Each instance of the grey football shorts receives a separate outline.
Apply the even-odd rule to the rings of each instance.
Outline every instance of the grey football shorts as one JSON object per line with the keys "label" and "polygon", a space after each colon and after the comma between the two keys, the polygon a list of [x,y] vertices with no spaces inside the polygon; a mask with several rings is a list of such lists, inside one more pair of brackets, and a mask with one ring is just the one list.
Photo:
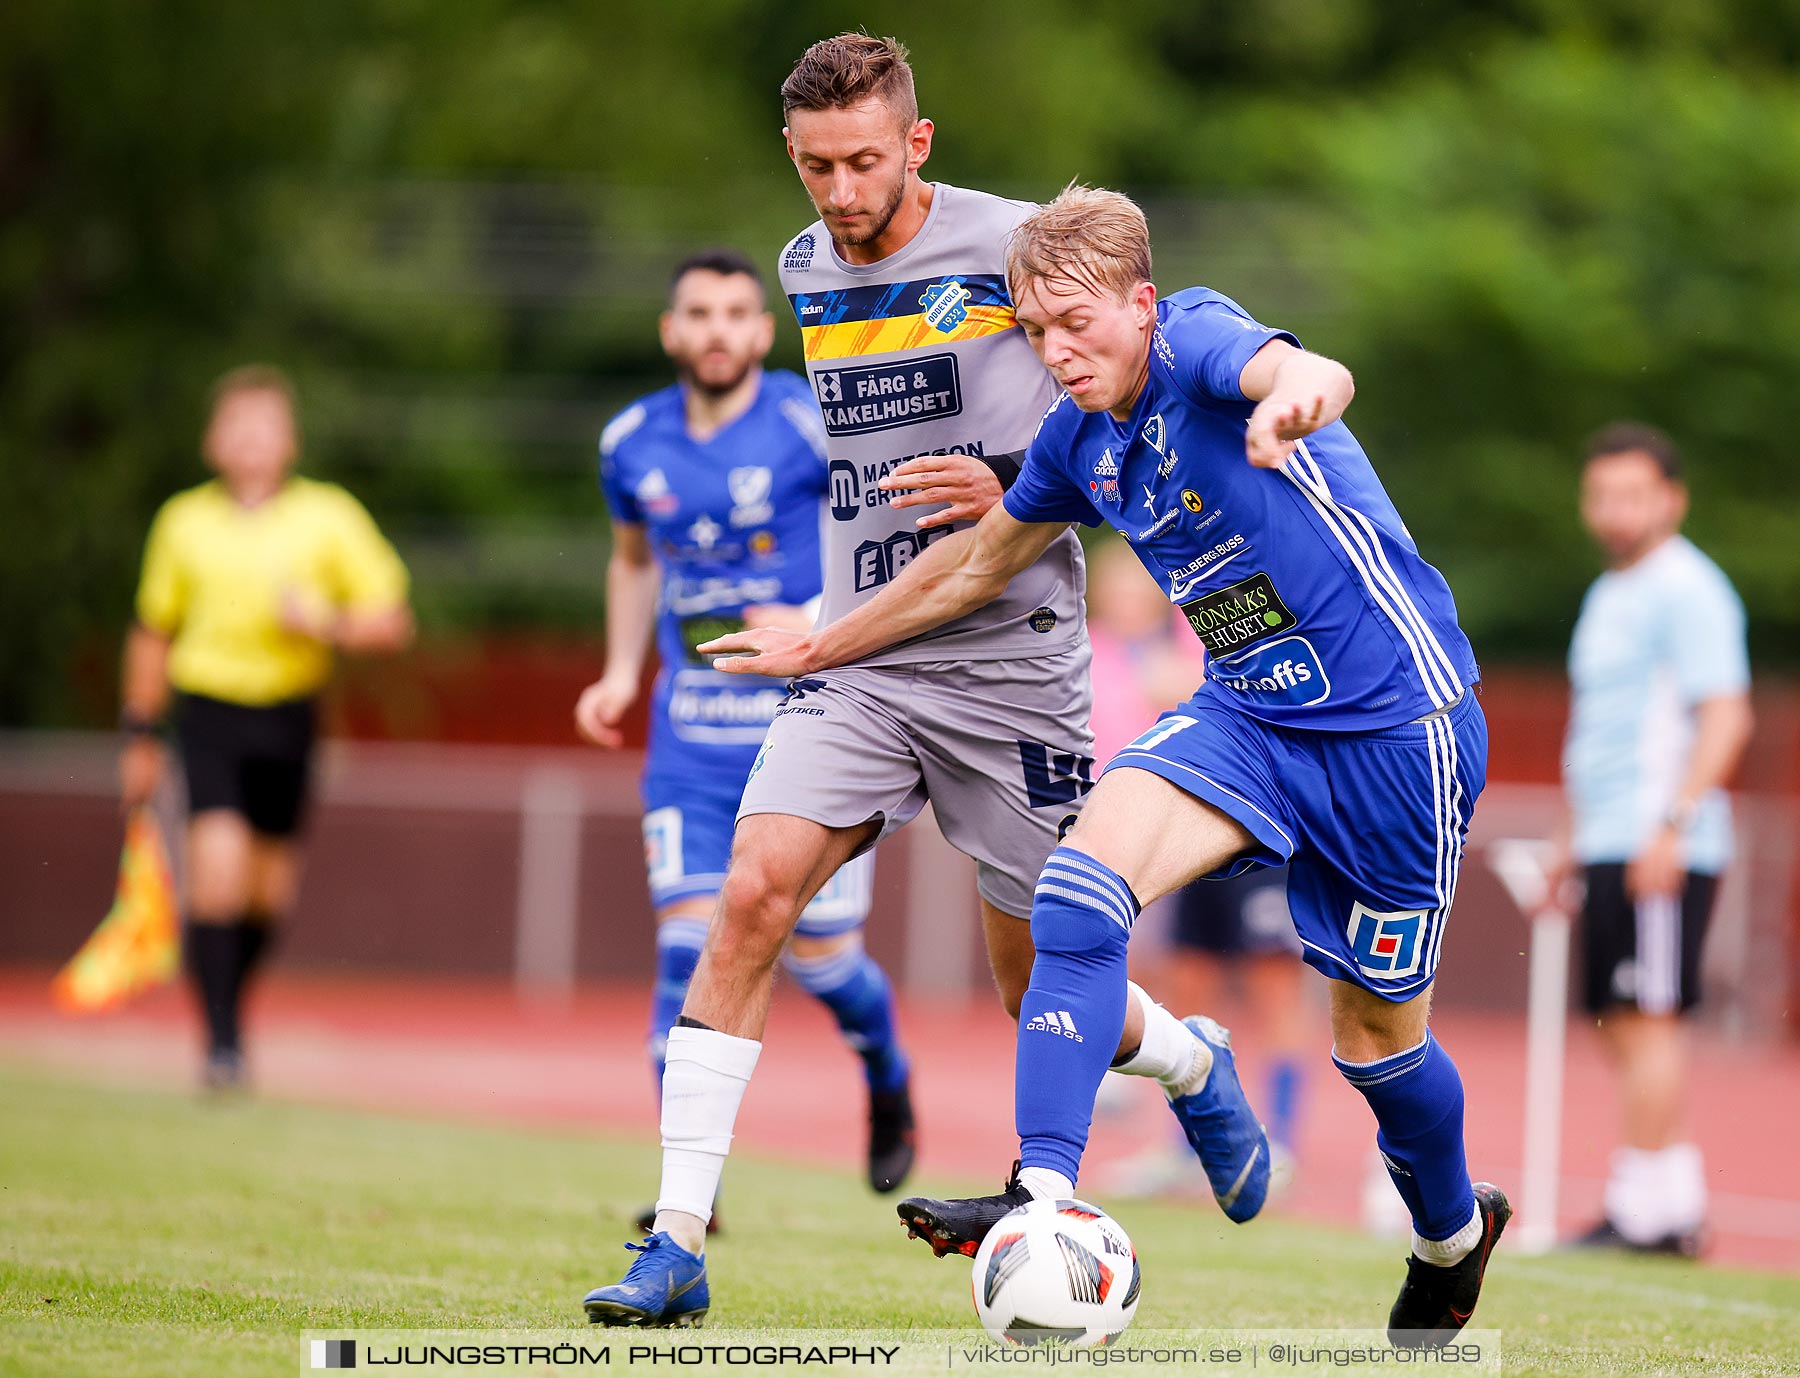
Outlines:
{"label": "grey football shorts", "polygon": [[880,840],[908,823],[929,800],[946,841],[976,861],[979,894],[996,908],[1019,917],[1029,916],[1038,875],[1048,855],[1072,824],[1093,779],[1089,653],[1085,644],[1061,654],[1001,661],[956,661],[837,668],[796,679],[772,722],[745,789],[737,816],[785,813],[835,828],[880,821]]}

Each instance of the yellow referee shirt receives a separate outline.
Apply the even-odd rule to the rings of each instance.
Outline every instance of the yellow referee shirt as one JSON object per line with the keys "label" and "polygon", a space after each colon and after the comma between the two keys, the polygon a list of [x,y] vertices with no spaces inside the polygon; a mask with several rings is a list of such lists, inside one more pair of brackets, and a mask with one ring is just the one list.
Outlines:
{"label": "yellow referee shirt", "polygon": [[314,639],[289,633],[280,624],[281,603],[289,590],[311,608],[366,612],[390,609],[405,599],[408,582],[405,567],[363,506],[338,485],[293,477],[274,495],[252,509],[237,504],[221,481],[213,480],[174,496],[161,508],[150,530],[136,603],[137,619],[148,629],[171,638],[168,674],[175,689],[250,706],[268,705],[317,693],[331,673],[332,650]]}

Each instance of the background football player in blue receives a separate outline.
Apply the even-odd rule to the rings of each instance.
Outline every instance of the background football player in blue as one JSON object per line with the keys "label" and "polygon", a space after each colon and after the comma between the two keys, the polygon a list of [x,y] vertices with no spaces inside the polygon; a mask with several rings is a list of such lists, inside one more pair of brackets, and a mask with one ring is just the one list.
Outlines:
{"label": "background football player in blue", "polygon": [[[1380,1149],[1413,1219],[1412,1258],[1389,1322],[1395,1344],[1444,1344],[1473,1314],[1488,1256],[1511,1212],[1498,1188],[1469,1182],[1463,1144],[1463,1088],[1455,1065],[1427,1028],[1429,999],[1470,814],[1485,781],[1486,729],[1474,689],[1479,674],[1443,578],[1422,559],[1357,441],[1339,420],[1354,391],[1349,373],[1204,288],[1157,300],[1143,213],[1120,194],[1072,187],[1013,231],[1006,266],[1019,321],[1066,393],[1050,409],[1001,508],[922,554],[879,598],[813,635],[750,631],[706,648],[759,653],[719,667],[798,675],[837,665],[985,603],[1072,521],[1119,529],[1205,644],[1211,671],[1199,690],[1114,757],[1071,833],[1043,867],[1030,920],[1037,954],[1019,1025],[1015,1093],[1024,1170],[1001,1196],[902,1204],[913,1232],[981,1238],[1004,1211],[1043,1191],[1072,1194],[1094,1104],[1126,1011],[1126,944],[1141,905],[1198,878],[1290,861],[1289,903],[1306,961],[1329,977],[1335,1066],[1372,1106]],[[1049,1032],[1038,1011],[1061,1011],[1083,1038]],[[1257,1133],[1244,1135],[1246,1174],[1265,1145]]]}
{"label": "background football player in blue", "polygon": [[[680,1012],[727,866],[739,801],[768,724],[786,693],[783,680],[733,678],[708,668],[695,645],[753,620],[808,629],[820,591],[820,507],[828,485],[822,425],[809,387],[792,372],[762,370],[775,333],[757,268],[736,251],[715,250],[690,257],[673,274],[669,309],[659,321],[663,345],[681,381],[634,403],[608,424],[601,439],[601,480],[611,514],[612,550],[608,566],[605,674],[580,697],[575,716],[582,734],[604,748],[621,746],[620,721],[636,697],[653,638],[658,655],[643,792],[646,863],[657,924],[655,985],[649,1028],[649,1050],[660,1082],[667,1034]],[[804,912],[784,961],[796,981],[826,1005],[864,1064],[870,1095],[869,1181],[877,1191],[894,1191],[909,1172],[914,1150],[907,1060],[897,1035],[890,982],[861,944],[873,873],[872,853],[843,867]]]}

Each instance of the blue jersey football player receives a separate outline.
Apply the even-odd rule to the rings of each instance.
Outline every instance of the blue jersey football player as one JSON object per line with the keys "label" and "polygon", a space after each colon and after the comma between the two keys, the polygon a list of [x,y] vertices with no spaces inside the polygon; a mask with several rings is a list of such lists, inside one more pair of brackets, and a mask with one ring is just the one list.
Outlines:
{"label": "blue jersey football player", "polygon": [[[1072,187],[1013,232],[1006,266],[1019,321],[1066,394],[1051,406],[1003,503],[974,528],[932,545],[884,593],[848,617],[812,634],[750,630],[706,648],[755,652],[720,668],[800,675],[840,664],[985,603],[1072,521],[1116,527],[1187,619],[1211,663],[1205,684],[1118,753],[1039,880],[1030,922],[1037,954],[1019,1025],[1015,1090],[1023,1167],[1005,1194],[968,1200],[909,1200],[900,1209],[911,1230],[934,1243],[981,1238],[1003,1212],[1035,1195],[1072,1195],[1098,1088],[1126,1013],[1126,945],[1140,906],[1195,879],[1290,862],[1289,903],[1305,960],[1330,979],[1334,1063],[1375,1112],[1378,1146],[1413,1219],[1412,1258],[1388,1325],[1397,1345],[1443,1345],[1472,1315],[1489,1253],[1511,1213],[1502,1192],[1469,1180],[1463,1145],[1463,1083],[1426,1021],[1470,814],[1485,781],[1486,729],[1475,691],[1478,671],[1444,580],[1421,556],[1356,440],[1339,420],[1354,391],[1349,373],[1205,288],[1156,299],[1143,213],[1120,194]],[[1201,1154],[1241,1154],[1247,1179],[1268,1150],[1260,1128],[1228,1113],[1205,1114],[1203,1085],[1191,1113],[1175,1101]],[[1218,1042],[1208,1080],[1234,1081],[1228,1045]]]}
{"label": "blue jersey football player", "polygon": [[[605,675],[582,694],[575,715],[582,734],[603,747],[621,745],[620,721],[636,697],[653,639],[660,666],[654,685],[643,792],[646,865],[656,919],[656,973],[648,1046],[660,1082],[666,1038],[681,1010],[727,867],[740,797],[785,687],[781,680],[732,677],[712,670],[694,647],[746,621],[810,628],[821,587],[819,532],[828,479],[822,425],[809,387],[791,372],[762,370],[775,330],[755,265],[734,251],[715,250],[690,257],[675,271],[661,341],[681,380],[632,404],[607,426],[601,439],[601,478],[612,519]],[[914,1159],[907,1058],[898,1040],[890,982],[861,944],[874,865],[871,853],[842,867],[807,908],[784,958],[791,976],[826,1005],[864,1064],[870,1096],[869,1181],[878,1192],[897,1189]]]}

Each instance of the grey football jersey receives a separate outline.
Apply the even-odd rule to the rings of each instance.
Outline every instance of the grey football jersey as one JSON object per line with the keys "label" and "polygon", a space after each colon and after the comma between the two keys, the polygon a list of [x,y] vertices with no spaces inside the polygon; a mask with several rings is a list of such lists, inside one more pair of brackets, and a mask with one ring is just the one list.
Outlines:
{"label": "grey football jersey", "polygon": [[[821,625],[836,620],[880,592],[924,547],[957,527],[917,528],[915,519],[930,508],[892,508],[877,482],[895,466],[916,455],[947,452],[992,457],[1025,448],[1058,389],[1016,324],[1004,273],[1004,243],[1009,232],[1033,206],[938,182],[924,227],[905,247],[877,264],[856,265],[843,262],[820,221],[787,244],[780,263],[780,279],[801,328],[807,371],[826,429],[831,483],[824,544]],[[869,656],[868,665],[959,659],[1001,659],[1057,653],[1083,641],[1084,572],[1079,542],[1067,531],[994,602],[922,636]]]}

